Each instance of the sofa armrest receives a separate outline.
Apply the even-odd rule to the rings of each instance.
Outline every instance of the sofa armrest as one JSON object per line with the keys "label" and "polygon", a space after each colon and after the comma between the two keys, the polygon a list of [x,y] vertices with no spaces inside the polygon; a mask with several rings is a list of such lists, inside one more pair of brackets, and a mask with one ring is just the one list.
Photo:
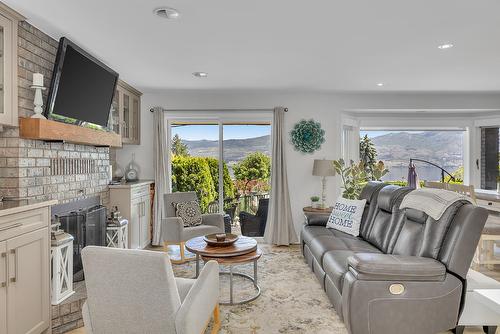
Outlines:
{"label": "sofa armrest", "polygon": [[304,213],[305,219],[305,224],[311,226],[326,226],[327,223],[329,218],[329,215],[325,214],[309,213]]}
{"label": "sofa armrest", "polygon": [[161,227],[162,235],[162,239],[167,242],[182,242],[181,237],[184,226],[182,219],[178,217],[168,217],[162,219],[162,229]]}
{"label": "sofa armrest", "polygon": [[224,217],[222,214],[216,213],[212,213],[210,214],[203,214],[202,217],[202,224],[204,225],[208,225],[218,227],[220,230],[220,232],[224,232]]}
{"label": "sofa armrest", "polygon": [[446,267],[439,261],[429,258],[413,256],[403,256],[387,254],[359,253],[348,258],[349,270],[356,279],[368,281],[382,281],[386,280],[397,281],[444,281],[446,274]]}

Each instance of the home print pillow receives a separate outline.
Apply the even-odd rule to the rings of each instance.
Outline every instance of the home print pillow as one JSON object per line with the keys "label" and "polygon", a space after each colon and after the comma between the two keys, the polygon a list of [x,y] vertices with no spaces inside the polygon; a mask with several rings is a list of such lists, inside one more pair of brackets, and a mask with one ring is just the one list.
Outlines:
{"label": "home print pillow", "polygon": [[366,203],[366,199],[360,200],[356,200],[346,199],[340,196],[337,200],[333,207],[332,212],[328,220],[326,227],[335,229],[354,236],[358,236],[359,234],[361,220]]}

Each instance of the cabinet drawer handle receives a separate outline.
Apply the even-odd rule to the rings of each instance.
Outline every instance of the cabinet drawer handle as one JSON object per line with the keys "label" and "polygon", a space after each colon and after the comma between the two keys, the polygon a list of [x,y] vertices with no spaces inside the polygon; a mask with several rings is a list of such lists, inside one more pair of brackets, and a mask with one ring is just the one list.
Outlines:
{"label": "cabinet drawer handle", "polygon": [[10,282],[13,283],[15,283],[17,280],[18,273],[17,264],[17,254],[16,249],[11,249],[10,252],[14,257],[13,264],[14,262],[14,276],[10,278]]}
{"label": "cabinet drawer handle", "polygon": [[14,228],[22,226],[22,223],[16,223],[8,226],[2,227],[1,226],[0,231],[4,231]]}

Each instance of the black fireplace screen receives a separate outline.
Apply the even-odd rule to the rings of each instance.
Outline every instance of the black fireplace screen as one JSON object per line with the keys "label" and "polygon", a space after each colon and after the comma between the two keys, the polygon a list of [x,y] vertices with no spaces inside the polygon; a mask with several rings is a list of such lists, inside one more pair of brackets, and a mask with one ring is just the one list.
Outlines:
{"label": "black fireplace screen", "polygon": [[61,229],[70,234],[74,237],[73,246],[73,265],[74,281],[78,281],[83,279],[83,267],[81,257],[81,251],[84,247],[89,245],[106,246],[106,208],[100,204],[86,209],[82,209],[58,216],[57,217],[61,225]]}

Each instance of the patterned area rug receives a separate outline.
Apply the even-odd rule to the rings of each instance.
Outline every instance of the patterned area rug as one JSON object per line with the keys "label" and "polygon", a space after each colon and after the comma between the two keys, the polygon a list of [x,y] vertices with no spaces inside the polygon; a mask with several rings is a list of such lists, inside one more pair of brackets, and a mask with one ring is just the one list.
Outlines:
{"label": "patterned area rug", "polygon": [[[221,317],[222,325],[220,333],[225,334],[267,334],[271,333],[318,334],[347,334],[347,329],[337,315],[326,295],[313,273],[305,263],[301,254],[299,246],[281,247],[259,244],[260,248],[263,252],[263,256],[258,262],[258,282],[262,290],[261,296],[254,301],[243,305],[221,306]],[[234,280],[235,300],[248,297],[255,293],[252,283],[236,276]],[[190,278],[194,276],[195,270],[195,261],[186,264],[173,266],[176,276]],[[227,275],[221,275],[221,301],[227,301],[229,294],[229,284]],[[253,264],[234,266],[234,271],[245,273],[253,277]],[[478,327],[466,327],[465,334],[478,334],[483,333],[482,328]],[[220,270],[229,270],[221,266]],[[439,334],[451,334],[451,331]],[[162,248],[152,248],[157,251]],[[210,333],[210,326],[206,332]],[[500,334],[499,328],[496,334]]]}
{"label": "patterned area rug", "polygon": [[[254,301],[243,305],[227,306],[221,306],[222,329],[220,333],[228,334],[265,333],[288,333],[347,334],[347,330],[338,317],[311,270],[306,266],[298,246],[288,247],[274,247],[267,245],[259,245],[264,254],[258,262],[258,282],[262,290],[261,296]],[[234,294],[236,302],[255,293],[252,283],[235,276],[234,283]],[[193,277],[195,270],[194,262],[182,265],[174,265],[175,276],[188,277]],[[222,275],[221,280],[221,301],[227,301],[229,293],[229,284],[227,275]],[[233,266],[234,270],[253,276],[253,264]],[[229,269],[221,266],[221,271]]]}

